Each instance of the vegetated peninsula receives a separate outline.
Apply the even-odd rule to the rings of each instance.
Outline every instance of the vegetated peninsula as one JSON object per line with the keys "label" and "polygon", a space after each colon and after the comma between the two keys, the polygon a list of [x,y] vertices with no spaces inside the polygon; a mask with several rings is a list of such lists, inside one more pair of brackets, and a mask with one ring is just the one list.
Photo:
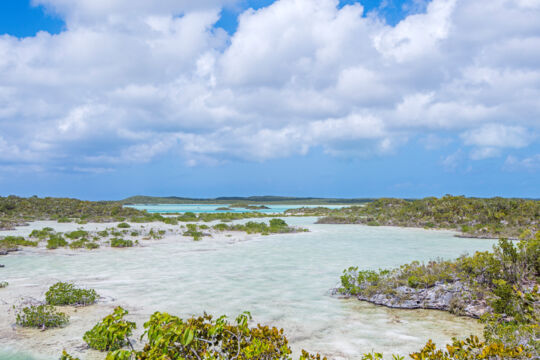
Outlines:
{"label": "vegetated peninsula", "polygon": [[[448,348],[448,355],[439,358],[433,346],[427,346],[419,353],[424,355],[413,359],[469,359],[540,358],[540,295],[539,290],[540,268],[540,233],[526,230],[517,245],[506,239],[500,239],[493,251],[477,252],[471,256],[463,256],[455,260],[438,260],[423,264],[417,261],[407,264],[395,269],[374,271],[351,267],[345,270],[341,278],[341,286],[333,291],[346,296],[355,296],[360,300],[393,308],[412,309],[422,308],[448,311],[455,314],[479,318],[485,324],[484,332],[487,348],[479,352],[456,352],[451,350],[456,344]],[[503,348],[519,350],[514,354],[497,354],[494,350]]]}
{"label": "vegetated peninsula", "polygon": [[7,197],[0,197],[0,230],[7,230],[12,229],[16,226],[25,224],[30,221],[45,220],[56,220],[60,222],[82,221],[83,222],[106,222],[119,221],[120,218],[137,217],[143,217],[149,215],[145,212],[123,206],[119,203],[104,201],[86,201],[68,198],[54,198],[50,197],[40,198],[36,196],[28,198],[24,198],[11,195]]}
{"label": "vegetated peninsula", "polygon": [[317,223],[326,224],[356,224],[412,227],[450,229],[460,231],[465,237],[492,238],[506,237],[516,239],[527,229],[536,232],[540,226],[540,201],[536,200],[494,197],[496,198],[469,198],[462,196],[455,196],[447,195],[441,198],[431,197],[415,200],[396,199],[390,198],[377,199],[362,206],[352,206],[339,209],[313,208],[292,209],[285,212],[289,215],[297,214],[321,216]]}
{"label": "vegetated peninsula", "polygon": [[10,230],[18,226],[24,225],[31,221],[48,220],[54,220],[60,222],[75,222],[81,224],[92,222],[100,223],[129,221],[138,223],[157,222],[172,223],[185,222],[212,221],[216,220],[227,221],[249,218],[268,217],[274,216],[270,214],[264,214],[247,211],[264,208],[259,206],[241,205],[247,212],[237,213],[218,213],[196,214],[191,212],[165,217],[156,213],[150,213],[130,207],[124,207],[121,202],[109,201],[87,201],[69,198],[36,197],[24,198],[11,195],[7,197],[0,197],[0,230]]}

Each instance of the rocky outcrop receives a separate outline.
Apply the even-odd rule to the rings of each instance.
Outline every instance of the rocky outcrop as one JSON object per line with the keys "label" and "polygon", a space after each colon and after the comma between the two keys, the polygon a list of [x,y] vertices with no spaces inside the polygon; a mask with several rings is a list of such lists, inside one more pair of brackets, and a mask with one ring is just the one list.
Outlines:
{"label": "rocky outcrop", "polygon": [[446,311],[459,315],[478,318],[490,310],[489,306],[485,300],[476,299],[472,295],[471,291],[460,281],[452,283],[437,282],[434,286],[427,288],[414,288],[406,286],[397,287],[390,292],[382,292],[369,295],[355,295],[359,300],[366,301],[378,305],[385,306],[390,308],[409,309],[432,309]]}
{"label": "rocky outcrop", "polygon": [[0,249],[0,255],[7,255],[11,252],[15,252],[20,250],[17,248],[8,248],[6,249]]}

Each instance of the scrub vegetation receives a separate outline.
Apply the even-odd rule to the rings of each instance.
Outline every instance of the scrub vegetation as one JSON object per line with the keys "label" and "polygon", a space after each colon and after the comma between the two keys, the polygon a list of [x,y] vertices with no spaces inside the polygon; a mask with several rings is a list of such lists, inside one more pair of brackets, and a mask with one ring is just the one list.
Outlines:
{"label": "scrub vegetation", "polygon": [[358,204],[365,203],[373,200],[366,198],[349,199],[331,198],[296,197],[272,196],[229,197],[205,198],[196,198],[174,197],[176,196],[166,197],[138,196],[133,196],[118,202],[126,205],[143,204],[225,204],[268,205],[272,204],[276,205],[280,204],[287,205],[295,204],[304,205],[313,205]]}
{"label": "scrub vegetation", "polygon": [[[216,319],[207,314],[184,319],[163,312],[155,312],[144,325],[145,332],[141,338],[145,342],[141,350],[136,350],[131,346],[132,342],[129,338],[136,327],[135,323],[124,320],[127,311],[118,306],[112,314],[107,316],[92,329],[85,334],[83,339],[91,348],[108,352],[106,359],[141,360],[176,359],[194,360],[229,359],[290,360],[292,351],[282,329],[260,325],[254,327],[248,326],[252,316],[249,312],[245,312],[236,317],[235,321],[229,321],[225,315]],[[327,359],[317,355],[311,355],[304,351],[300,360],[317,359]],[[66,360],[74,360],[74,358],[64,351],[61,359]]]}
{"label": "scrub vegetation", "polygon": [[355,206],[338,209],[314,208],[291,209],[285,213],[290,214],[297,214],[323,216],[318,222],[328,224],[355,224],[414,227],[450,229],[462,232],[463,236],[493,238],[505,237],[510,238],[518,238],[525,229],[537,232],[540,228],[540,200],[498,198],[467,198],[463,196],[455,196],[447,195],[441,198],[430,197],[418,200],[388,199],[380,199],[367,203],[363,206]]}
{"label": "scrub vegetation", "polygon": [[99,297],[95,290],[91,289],[87,289],[77,288],[74,284],[66,282],[58,282],[50,287],[45,295],[47,304],[49,305],[62,306],[66,305],[87,306],[95,303]]}
{"label": "scrub vegetation", "polygon": [[120,203],[100,201],[85,201],[67,198],[40,198],[36,197],[24,198],[13,196],[0,197],[0,229],[11,229],[18,225],[24,225],[27,221],[46,220],[56,220],[60,222],[101,222],[118,221],[122,218],[126,218],[143,214],[144,212],[128,207],[123,207]]}
{"label": "scrub vegetation", "polygon": [[433,261],[426,264],[414,262],[392,270],[368,271],[361,271],[354,267],[345,270],[341,279],[341,287],[337,290],[342,294],[356,296],[364,300],[374,295],[382,295],[388,298],[399,296],[396,290],[403,287],[416,288],[429,288],[439,285],[462,282],[461,290],[453,293],[450,311],[462,315],[462,306],[482,299],[486,305],[486,312],[480,319],[485,325],[484,337],[487,342],[481,343],[475,338],[470,338],[464,342],[456,341],[446,351],[438,350],[430,343],[418,353],[411,355],[414,359],[492,358],[488,357],[457,357],[469,348],[469,353],[499,355],[505,358],[529,356],[537,359],[540,354],[540,326],[540,296],[539,289],[540,267],[540,232],[529,232],[515,245],[507,239],[501,239],[491,252],[478,252],[471,256],[463,256],[454,261]]}
{"label": "scrub vegetation", "polygon": [[213,226],[213,229],[220,231],[240,231],[245,232],[249,234],[259,234],[266,235],[278,233],[284,233],[303,232],[309,230],[300,228],[290,227],[283,219],[271,219],[268,225],[266,223],[258,222],[248,222],[245,224],[240,224],[230,225],[223,223],[218,224]]}
{"label": "scrub vegetation", "polygon": [[[107,316],[92,329],[85,334],[83,339],[91,348],[107,352],[106,360],[161,360],[165,359],[208,360],[242,359],[265,360],[292,360],[291,352],[284,330],[262,325],[250,326],[251,314],[245,311],[232,322],[225,315],[216,319],[207,314],[184,319],[162,312],[155,312],[144,325],[145,331],[141,337],[143,344],[141,350],[135,350],[130,339],[132,330],[136,328],[135,323],[124,320],[127,311],[119,307],[112,314]],[[475,335],[462,340],[455,340],[443,350],[438,349],[430,340],[421,350],[408,355],[414,360],[518,359],[525,359],[533,356],[530,348],[520,345],[506,345],[502,343],[480,341]],[[299,360],[328,360],[320,354],[311,354],[303,349]],[[360,356],[361,360],[382,360],[382,353],[371,352]],[[60,360],[78,360],[64,351]],[[393,360],[403,360],[404,356],[392,355]]]}
{"label": "scrub vegetation", "polygon": [[16,316],[16,324],[23,327],[29,327],[38,328],[44,330],[51,328],[60,327],[67,325],[69,321],[69,317],[65,314],[56,310],[54,306],[42,304],[43,305],[34,305],[22,308]]}

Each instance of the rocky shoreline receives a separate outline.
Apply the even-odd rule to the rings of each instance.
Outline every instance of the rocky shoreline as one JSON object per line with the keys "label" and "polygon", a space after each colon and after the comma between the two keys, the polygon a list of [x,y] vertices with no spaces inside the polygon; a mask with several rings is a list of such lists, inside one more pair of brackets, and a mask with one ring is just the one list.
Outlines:
{"label": "rocky shoreline", "polygon": [[446,311],[457,315],[478,318],[491,310],[486,300],[476,299],[466,285],[460,281],[456,281],[452,283],[438,282],[432,287],[418,289],[406,286],[401,286],[394,289],[390,292],[379,292],[369,295],[351,295],[343,296],[339,293],[339,289],[333,289],[332,294],[336,296],[341,296],[346,298],[355,297],[359,300],[390,308],[405,309],[428,309]]}

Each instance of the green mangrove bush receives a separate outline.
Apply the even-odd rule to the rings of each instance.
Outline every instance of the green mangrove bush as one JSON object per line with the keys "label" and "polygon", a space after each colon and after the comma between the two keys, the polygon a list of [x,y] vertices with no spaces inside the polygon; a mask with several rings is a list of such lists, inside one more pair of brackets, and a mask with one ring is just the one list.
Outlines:
{"label": "green mangrove bush", "polygon": [[39,328],[44,330],[49,328],[60,327],[64,326],[69,322],[69,318],[66,314],[59,312],[51,305],[34,305],[25,307],[16,314],[16,324],[25,327],[30,327]]}
{"label": "green mangrove bush", "polygon": [[126,345],[130,344],[129,336],[131,336],[132,332],[136,327],[136,323],[124,320],[124,316],[129,312],[121,307],[117,307],[112,314],[107,316],[90,330],[84,334],[83,339],[88,345],[92,349],[103,351],[114,351],[120,349]]}
{"label": "green mangrove bush", "polygon": [[68,245],[68,243],[63,237],[61,234],[51,234],[47,242],[47,249],[56,249],[60,247],[64,247]]}
{"label": "green mangrove bush", "polygon": [[134,244],[133,241],[120,238],[112,238],[110,242],[111,247],[122,248],[129,247],[133,247]]}
{"label": "green mangrove bush", "polygon": [[93,289],[89,289],[77,288],[73,283],[63,282],[58,282],[49,288],[45,295],[47,304],[52,305],[68,305],[87,306],[95,303],[99,297],[98,293]]}

